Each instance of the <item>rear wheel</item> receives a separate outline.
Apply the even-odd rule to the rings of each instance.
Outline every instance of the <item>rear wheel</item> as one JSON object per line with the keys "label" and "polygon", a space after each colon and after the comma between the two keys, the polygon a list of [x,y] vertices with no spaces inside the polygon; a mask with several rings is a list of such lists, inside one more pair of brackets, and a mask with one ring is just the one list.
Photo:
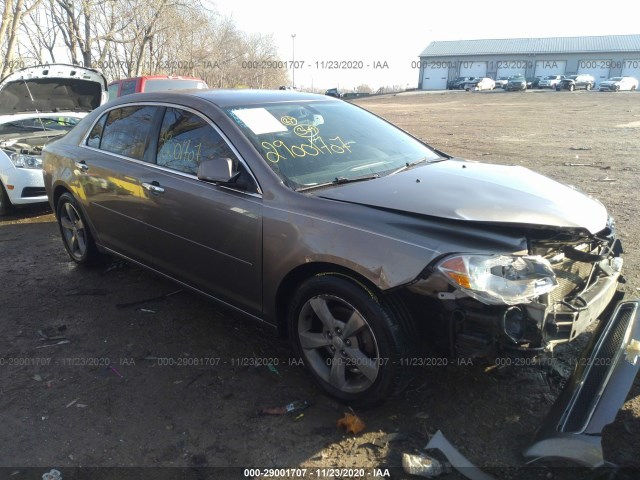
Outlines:
{"label": "rear wheel", "polygon": [[575,87],[572,83],[570,86],[569,84],[569,89],[570,91],[574,91]]}
{"label": "rear wheel", "polygon": [[403,386],[406,369],[400,368],[401,359],[407,346],[396,317],[398,310],[386,307],[371,291],[352,280],[335,273],[313,277],[304,282],[295,293],[288,314],[288,327],[293,347],[320,386],[331,395],[342,401],[361,406],[370,406],[380,403]]}
{"label": "rear wheel", "polygon": [[91,233],[88,226],[74,197],[69,193],[64,193],[59,198],[56,209],[56,214],[59,227],[65,248],[70,257],[78,264],[91,265],[99,263],[104,258],[98,251]]}
{"label": "rear wheel", "polygon": [[587,84],[585,88],[586,88],[587,91],[591,90],[592,86],[591,84]]}
{"label": "rear wheel", "polygon": [[636,89],[636,86],[634,85],[632,85],[630,90],[633,91],[637,90]]}
{"label": "rear wheel", "polygon": [[5,188],[0,180],[0,216],[8,215],[11,211],[13,206],[12,205],[9,198]]}

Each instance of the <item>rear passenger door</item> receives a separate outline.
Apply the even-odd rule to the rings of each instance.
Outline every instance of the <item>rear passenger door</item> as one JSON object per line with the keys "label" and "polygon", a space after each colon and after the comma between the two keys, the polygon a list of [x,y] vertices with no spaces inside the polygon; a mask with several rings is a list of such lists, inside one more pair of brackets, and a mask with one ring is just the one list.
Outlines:
{"label": "rear passenger door", "polygon": [[149,160],[149,150],[151,135],[158,116],[162,114],[164,108],[153,105],[133,105],[112,109],[105,113],[92,128],[85,142],[84,157],[76,162],[84,203],[98,242],[102,245],[134,260],[149,264],[151,260],[148,248],[148,230],[145,224],[149,209],[153,204],[148,191],[144,187],[140,180],[151,167]]}
{"label": "rear passenger door", "polygon": [[[238,305],[251,313],[260,314],[262,305],[261,277],[262,273],[262,200],[256,181],[237,153],[212,122],[193,110],[166,106],[157,138],[155,168],[149,169],[141,180],[144,185],[153,185],[146,217],[150,229],[149,251],[156,269],[231,304]],[[198,180],[196,174],[199,162],[217,157],[229,157],[242,174],[234,185],[218,185]]]}

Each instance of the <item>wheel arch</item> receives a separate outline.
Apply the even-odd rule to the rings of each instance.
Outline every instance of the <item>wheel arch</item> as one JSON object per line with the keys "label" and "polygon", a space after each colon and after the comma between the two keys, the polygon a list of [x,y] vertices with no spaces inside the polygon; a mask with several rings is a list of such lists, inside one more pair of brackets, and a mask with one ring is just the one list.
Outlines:
{"label": "wheel arch", "polygon": [[55,214],[57,211],[57,207],[59,199],[64,193],[69,193],[73,195],[72,191],[70,189],[63,185],[57,185],[54,189],[52,197],[52,208]]}
{"label": "wheel arch", "polygon": [[358,285],[377,301],[377,297],[381,295],[382,291],[378,287],[365,277],[354,271],[346,267],[326,262],[310,262],[299,266],[290,271],[281,281],[276,293],[275,310],[275,316],[279,334],[284,338],[288,338],[287,316],[290,299],[299,285],[311,277],[322,275],[333,275],[338,276]]}

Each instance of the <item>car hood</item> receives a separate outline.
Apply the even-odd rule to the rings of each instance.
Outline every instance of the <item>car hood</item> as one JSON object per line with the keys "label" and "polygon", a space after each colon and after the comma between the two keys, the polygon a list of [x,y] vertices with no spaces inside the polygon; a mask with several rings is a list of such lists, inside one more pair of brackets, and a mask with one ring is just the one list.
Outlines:
{"label": "car hood", "polygon": [[603,230],[607,224],[608,216],[605,207],[598,201],[572,188],[520,166],[504,166],[452,159],[419,167],[396,174],[368,181],[341,185],[318,191],[317,195],[324,198],[369,206],[449,219],[533,227],[555,227],[585,229],[593,234]]}
{"label": "car hood", "polygon": [[4,78],[0,83],[0,115],[8,115],[29,112],[57,112],[68,111],[87,112],[108,101],[106,78],[96,70],[65,64],[35,66],[19,70]]}

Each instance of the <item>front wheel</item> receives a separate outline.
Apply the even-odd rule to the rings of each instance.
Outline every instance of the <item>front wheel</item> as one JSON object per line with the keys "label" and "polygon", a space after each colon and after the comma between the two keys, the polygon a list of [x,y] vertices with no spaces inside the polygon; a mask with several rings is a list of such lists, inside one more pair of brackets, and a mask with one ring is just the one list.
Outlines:
{"label": "front wheel", "polygon": [[99,263],[102,258],[96,247],[94,240],[87,224],[75,199],[70,193],[65,193],[60,196],[57,204],[56,211],[57,220],[65,248],[70,257],[78,264],[91,265]]}
{"label": "front wheel", "polygon": [[569,85],[569,89],[570,91],[574,91],[575,87],[574,85]]}
{"label": "front wheel", "polygon": [[587,84],[585,88],[586,88],[587,91],[591,90],[592,87],[591,84]]}
{"label": "front wheel", "polygon": [[405,369],[399,367],[406,343],[393,312],[398,310],[388,308],[369,290],[355,281],[337,274],[314,276],[303,283],[296,292],[290,306],[288,317],[289,332],[295,353],[302,359],[314,378],[325,391],[341,401],[360,406],[372,406],[380,403],[403,386]]}

